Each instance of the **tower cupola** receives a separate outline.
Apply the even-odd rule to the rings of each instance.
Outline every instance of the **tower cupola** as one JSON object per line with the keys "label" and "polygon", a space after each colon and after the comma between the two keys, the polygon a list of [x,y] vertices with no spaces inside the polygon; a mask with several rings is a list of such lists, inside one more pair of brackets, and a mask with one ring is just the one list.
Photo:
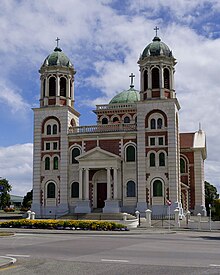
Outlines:
{"label": "tower cupola", "polygon": [[59,46],[58,43],[60,39],[56,38],[57,45],[52,53],[47,56],[42,65],[39,71],[41,75],[40,80],[41,78],[41,90],[40,105],[41,107],[52,106],[69,106],[73,107],[74,101],[74,85],[73,87],[74,80],[74,76],[75,72],[74,67],[72,63]]}
{"label": "tower cupola", "polygon": [[174,81],[174,76],[176,60],[173,56],[172,52],[168,46],[157,36],[157,32],[159,28],[155,27],[156,35],[153,39],[151,43],[146,46],[141,55],[138,61],[140,68],[140,93],[141,101],[152,99],[160,99],[175,98]]}

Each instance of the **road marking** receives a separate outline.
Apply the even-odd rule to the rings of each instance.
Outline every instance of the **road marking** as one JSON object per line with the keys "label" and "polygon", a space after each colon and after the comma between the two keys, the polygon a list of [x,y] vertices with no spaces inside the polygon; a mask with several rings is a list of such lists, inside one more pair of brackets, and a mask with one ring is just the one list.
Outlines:
{"label": "road marking", "polygon": [[208,266],[213,267],[220,267],[220,264],[211,264]]}
{"label": "road marking", "polygon": [[101,261],[110,262],[126,262],[126,263],[130,261],[126,260],[123,260],[111,259],[101,259]]}
{"label": "road marking", "polygon": [[10,254],[6,254],[6,256],[11,257],[22,257],[27,258],[31,256],[29,255],[22,255]]}

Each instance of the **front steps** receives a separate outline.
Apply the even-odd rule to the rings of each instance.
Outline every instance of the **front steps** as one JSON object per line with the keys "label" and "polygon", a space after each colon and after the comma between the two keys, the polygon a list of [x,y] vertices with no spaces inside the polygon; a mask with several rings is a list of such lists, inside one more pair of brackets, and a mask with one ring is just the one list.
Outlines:
{"label": "front steps", "polygon": [[[111,221],[118,220],[123,220],[123,213],[104,213],[100,212],[100,213],[95,212],[95,213],[77,214],[69,214],[59,217],[59,219],[63,219],[78,220],[113,220]],[[136,217],[130,214],[127,214],[127,220],[132,220],[136,219]]]}

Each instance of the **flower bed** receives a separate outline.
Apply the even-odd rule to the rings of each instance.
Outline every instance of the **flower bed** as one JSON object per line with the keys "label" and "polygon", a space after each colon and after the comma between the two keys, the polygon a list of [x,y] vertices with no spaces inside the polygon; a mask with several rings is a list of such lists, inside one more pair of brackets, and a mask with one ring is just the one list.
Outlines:
{"label": "flower bed", "polygon": [[96,231],[100,230],[104,231],[123,230],[127,230],[127,226],[114,222],[103,221],[77,220],[33,220],[22,219],[18,220],[12,220],[0,223],[0,227],[3,228],[23,228],[44,229],[54,229],[61,230],[59,229],[80,230],[96,230]]}

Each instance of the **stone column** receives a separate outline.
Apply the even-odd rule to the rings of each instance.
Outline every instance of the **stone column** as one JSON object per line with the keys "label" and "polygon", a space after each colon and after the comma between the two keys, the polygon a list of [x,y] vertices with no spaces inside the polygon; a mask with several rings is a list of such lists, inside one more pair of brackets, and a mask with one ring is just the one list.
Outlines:
{"label": "stone column", "polygon": [[117,200],[118,199],[118,195],[117,188],[118,190],[117,183],[118,185],[117,179],[118,173],[117,172],[117,168],[114,168],[114,200]]}
{"label": "stone column", "polygon": [[58,75],[56,77],[56,105],[60,105],[60,79]]}
{"label": "stone column", "polygon": [[48,77],[46,77],[45,82],[45,93],[44,102],[44,106],[48,105],[49,90],[49,82]]}
{"label": "stone column", "polygon": [[89,169],[85,169],[85,185],[84,196],[85,200],[89,200]]}
{"label": "stone column", "polygon": [[79,199],[82,200],[82,193],[83,179],[83,171],[81,168],[79,171]]}
{"label": "stone column", "polygon": [[106,168],[107,170],[107,200],[111,200],[111,183],[110,172],[110,168]]}

